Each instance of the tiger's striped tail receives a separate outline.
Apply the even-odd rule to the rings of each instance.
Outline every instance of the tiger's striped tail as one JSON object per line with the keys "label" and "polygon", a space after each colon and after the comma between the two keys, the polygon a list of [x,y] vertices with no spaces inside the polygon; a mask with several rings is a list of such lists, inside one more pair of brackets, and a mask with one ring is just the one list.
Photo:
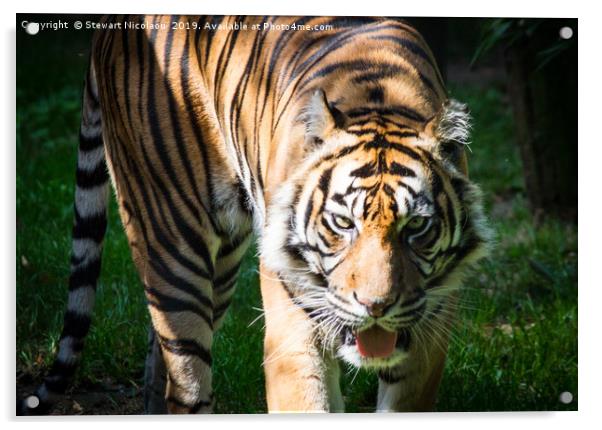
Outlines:
{"label": "tiger's striped tail", "polygon": [[68,387],[78,365],[85,338],[89,330],[95,298],[95,291],[101,267],[102,246],[107,224],[107,208],[109,192],[109,178],[106,164],[102,134],[101,115],[97,86],[92,66],[85,80],[77,164],[71,263],[68,301],[57,356],[44,382],[32,395],[20,402],[17,413],[21,415],[36,415],[48,413],[52,404]]}

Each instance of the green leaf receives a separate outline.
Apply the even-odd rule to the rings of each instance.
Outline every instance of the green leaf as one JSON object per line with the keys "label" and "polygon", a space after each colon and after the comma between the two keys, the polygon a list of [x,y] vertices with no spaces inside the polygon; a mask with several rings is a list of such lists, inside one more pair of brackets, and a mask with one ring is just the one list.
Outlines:
{"label": "green leaf", "polygon": [[491,21],[491,23],[485,27],[484,35],[480,44],[477,48],[470,64],[471,68],[476,62],[476,61],[492,49],[496,45],[507,37],[512,26],[513,26],[514,20],[500,18]]}

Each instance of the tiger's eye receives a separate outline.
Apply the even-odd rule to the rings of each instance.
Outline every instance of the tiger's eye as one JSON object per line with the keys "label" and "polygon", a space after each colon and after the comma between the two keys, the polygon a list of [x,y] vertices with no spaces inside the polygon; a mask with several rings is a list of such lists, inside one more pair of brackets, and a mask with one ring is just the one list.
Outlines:
{"label": "tiger's eye", "polygon": [[406,223],[407,227],[413,230],[416,230],[421,228],[426,224],[427,220],[427,218],[419,216],[417,216],[412,218]]}
{"label": "tiger's eye", "polygon": [[333,222],[335,226],[341,229],[346,230],[350,229],[354,227],[354,224],[352,220],[346,217],[339,215],[333,215]]}

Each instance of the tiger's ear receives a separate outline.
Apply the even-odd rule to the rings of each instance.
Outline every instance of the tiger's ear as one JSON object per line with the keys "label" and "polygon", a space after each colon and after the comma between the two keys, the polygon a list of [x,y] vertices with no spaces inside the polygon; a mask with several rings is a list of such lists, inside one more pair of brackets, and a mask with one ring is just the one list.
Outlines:
{"label": "tiger's ear", "polygon": [[308,103],[303,112],[301,118],[305,127],[305,142],[313,146],[319,145],[332,133],[337,129],[344,128],[346,121],[345,115],[335,107],[328,102],[325,92],[321,89],[317,89],[311,96]]}
{"label": "tiger's ear", "polygon": [[442,157],[447,159],[464,170],[466,169],[464,150],[470,142],[470,131],[472,126],[472,122],[467,105],[453,99],[449,99],[442,107],[440,111],[432,120],[428,122],[425,128],[425,132],[434,137],[437,143],[435,149]]}

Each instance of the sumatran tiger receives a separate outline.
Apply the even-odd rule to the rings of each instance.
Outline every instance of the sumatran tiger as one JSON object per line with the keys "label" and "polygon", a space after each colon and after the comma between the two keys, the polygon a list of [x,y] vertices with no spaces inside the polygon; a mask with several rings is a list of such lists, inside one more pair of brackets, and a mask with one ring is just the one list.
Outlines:
{"label": "sumatran tiger", "polygon": [[36,395],[41,403],[34,409],[21,403],[21,413],[42,413],[65,388],[76,367],[89,327],[99,269],[111,180],[135,264],[143,284],[152,323],[145,377],[145,408],[148,413],[192,413],[212,411],[212,341],[231,300],[242,257],[255,236],[260,250],[260,278],[265,321],[264,361],[268,410],[273,411],[343,411],[344,407],[339,381],[339,361],[376,371],[379,379],[377,411],[417,411],[433,409],[444,365],[450,329],[464,272],[486,253],[491,236],[483,214],[480,189],[468,179],[465,151],[471,122],[465,105],[449,98],[433,55],[418,32],[402,20],[380,18],[116,16],[102,19],[114,29],[95,32],[84,90],[77,169],[69,299],[56,361]]}

